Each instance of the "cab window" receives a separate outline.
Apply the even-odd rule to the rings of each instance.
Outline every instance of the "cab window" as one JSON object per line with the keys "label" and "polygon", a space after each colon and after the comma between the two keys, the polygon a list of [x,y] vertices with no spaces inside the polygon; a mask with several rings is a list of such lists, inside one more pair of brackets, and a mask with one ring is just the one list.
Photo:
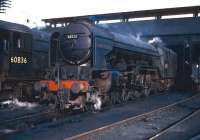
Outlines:
{"label": "cab window", "polygon": [[0,31],[0,52],[2,53],[3,52],[7,52],[9,48],[9,33],[5,31],[1,30]]}
{"label": "cab window", "polygon": [[17,48],[19,48],[19,50],[22,46],[22,44],[21,39],[17,39]]}
{"label": "cab window", "polygon": [[4,42],[2,38],[0,38],[0,52],[2,52],[4,47]]}
{"label": "cab window", "polygon": [[32,38],[31,34],[27,33],[18,32],[14,32],[13,38],[14,42],[14,49],[29,50],[31,49],[32,39]]}
{"label": "cab window", "polygon": [[23,48],[24,47],[23,42],[23,36],[19,33],[15,32],[17,33],[14,33],[13,38],[14,42],[13,40],[14,46],[14,48],[19,49]]}

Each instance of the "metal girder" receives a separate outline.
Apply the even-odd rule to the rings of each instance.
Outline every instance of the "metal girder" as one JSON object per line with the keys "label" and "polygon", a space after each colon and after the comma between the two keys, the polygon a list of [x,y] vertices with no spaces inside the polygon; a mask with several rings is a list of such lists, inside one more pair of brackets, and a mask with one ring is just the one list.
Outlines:
{"label": "metal girder", "polygon": [[102,26],[105,28],[107,28],[112,31],[125,34],[139,35],[142,36],[160,36],[185,35],[189,35],[193,34],[194,35],[199,34],[200,36],[200,17],[195,17],[197,18],[189,17],[191,18],[186,18],[170,19],[152,20],[138,21],[119,23],[100,24],[97,26]]}
{"label": "metal girder", "polygon": [[200,6],[193,6],[189,7],[185,7],[171,8],[161,9],[149,10],[137,11],[127,12],[111,13],[107,14],[89,15],[85,16],[69,17],[57,18],[43,19],[44,22],[52,24],[63,23],[65,23],[80,20],[87,20],[92,22],[96,22],[110,20],[115,20],[119,19],[119,20],[128,22],[128,19],[133,18],[150,17],[154,17],[157,19],[161,19],[163,15],[164,16],[173,15],[189,14],[193,14],[195,18],[196,16],[197,18],[199,11],[200,13]]}

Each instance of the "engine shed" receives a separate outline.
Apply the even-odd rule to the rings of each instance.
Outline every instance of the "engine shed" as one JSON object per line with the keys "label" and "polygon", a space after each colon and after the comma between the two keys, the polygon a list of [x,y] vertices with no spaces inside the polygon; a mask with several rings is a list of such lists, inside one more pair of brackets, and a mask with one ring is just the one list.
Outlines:
{"label": "engine shed", "polygon": [[200,10],[200,6],[195,6],[191,7],[184,7],[174,8],[160,9],[139,11],[127,12],[94,15],[70,17],[46,19],[42,20],[47,24],[47,28],[54,28],[60,26],[66,27],[70,22],[81,20],[87,21],[98,25],[107,29],[112,30],[116,32],[125,34],[129,35],[133,35],[137,38],[147,41],[147,42],[157,37],[169,48],[173,49],[177,53],[178,59],[178,67],[176,79],[176,87],[179,89],[192,89],[192,77],[199,77],[199,73],[198,71],[196,75],[193,75],[193,70],[195,67],[199,71],[200,57],[200,27],[199,29],[200,21],[199,14]]}

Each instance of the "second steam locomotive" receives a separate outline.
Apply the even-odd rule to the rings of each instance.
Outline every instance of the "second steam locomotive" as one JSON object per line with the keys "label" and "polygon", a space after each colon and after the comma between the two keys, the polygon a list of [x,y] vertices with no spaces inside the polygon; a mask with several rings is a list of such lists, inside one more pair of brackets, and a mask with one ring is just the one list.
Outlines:
{"label": "second steam locomotive", "polygon": [[152,92],[167,90],[173,85],[176,72],[176,53],[165,47],[163,43],[159,43],[155,42],[151,45],[135,38],[133,36],[126,34],[120,34],[105,29],[95,24],[83,21],[76,21],[68,24],[67,26],[63,27],[52,28],[47,31],[51,33],[49,56],[49,66],[47,74],[48,80],[44,80],[39,82],[38,86],[44,88],[37,88],[40,89],[46,89],[44,93],[53,94],[58,93],[59,97],[59,100],[62,100],[62,107],[67,108],[71,107],[84,109],[87,103],[92,103],[95,109],[101,109],[101,106],[106,103],[117,103],[124,102],[143,95],[147,96]]}
{"label": "second steam locomotive", "polygon": [[[37,30],[33,30],[23,25],[8,22],[0,20],[0,95],[1,99],[6,99],[15,96],[15,95],[21,98],[25,97],[28,101],[29,95],[32,96],[33,86],[36,81],[44,79],[45,70],[48,66],[48,62],[49,34]],[[21,94],[26,92],[26,95]]]}

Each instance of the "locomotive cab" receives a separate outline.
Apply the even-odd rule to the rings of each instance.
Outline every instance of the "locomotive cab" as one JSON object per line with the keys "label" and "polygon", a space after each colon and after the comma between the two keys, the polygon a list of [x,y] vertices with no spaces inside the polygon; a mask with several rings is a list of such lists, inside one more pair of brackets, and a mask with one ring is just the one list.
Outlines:
{"label": "locomotive cab", "polygon": [[2,21],[0,21],[0,66],[1,64],[0,71],[0,83],[1,87],[0,91],[4,89],[13,89],[10,87],[16,86],[16,83],[13,81],[20,81],[22,82],[25,80],[30,79],[31,73],[31,69],[30,65],[32,60],[31,53],[32,55],[32,36],[31,31],[28,27],[21,25],[13,23]]}
{"label": "locomotive cab", "polygon": [[10,52],[9,50],[10,57],[9,55],[10,70],[10,74],[14,77],[22,76],[26,76],[30,74],[30,67],[31,59],[32,40],[32,35],[28,33],[13,32],[13,38],[12,36],[11,40],[13,43],[10,47]]}

